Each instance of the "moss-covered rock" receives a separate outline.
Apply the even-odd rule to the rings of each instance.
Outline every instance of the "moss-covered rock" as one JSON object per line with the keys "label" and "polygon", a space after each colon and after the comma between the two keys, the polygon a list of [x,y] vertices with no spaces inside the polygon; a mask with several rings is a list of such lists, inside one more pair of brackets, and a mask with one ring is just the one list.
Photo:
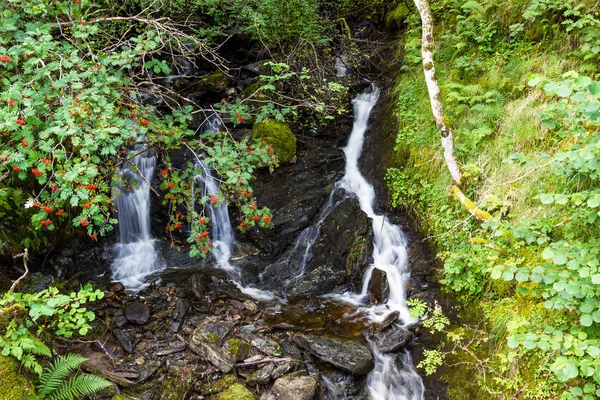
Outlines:
{"label": "moss-covered rock", "polygon": [[236,383],[231,386],[226,390],[217,395],[215,399],[218,400],[255,400],[254,396],[247,388],[240,384]]}
{"label": "moss-covered rock", "polygon": [[0,400],[35,400],[37,397],[33,386],[26,376],[19,372],[20,367],[18,362],[11,358],[0,355]]}
{"label": "moss-covered rock", "polygon": [[404,23],[407,17],[410,15],[411,11],[405,3],[401,2],[398,6],[386,14],[385,19],[386,26],[390,29],[395,28],[401,27]]}
{"label": "moss-covered rock", "polygon": [[270,119],[255,123],[253,127],[252,139],[262,139],[274,148],[275,154],[280,162],[290,162],[296,153],[296,138],[287,123]]}
{"label": "moss-covered rock", "polygon": [[141,400],[137,397],[135,397],[123,394],[117,394],[112,397],[111,400]]}
{"label": "moss-covered rock", "polygon": [[193,378],[193,370],[185,363],[180,361],[176,361],[169,367],[167,377],[162,384],[161,400],[184,400],[192,384]]}
{"label": "moss-covered rock", "polygon": [[207,76],[202,79],[203,85],[205,89],[214,92],[221,92],[228,88],[230,84],[230,77],[222,71],[217,71]]}

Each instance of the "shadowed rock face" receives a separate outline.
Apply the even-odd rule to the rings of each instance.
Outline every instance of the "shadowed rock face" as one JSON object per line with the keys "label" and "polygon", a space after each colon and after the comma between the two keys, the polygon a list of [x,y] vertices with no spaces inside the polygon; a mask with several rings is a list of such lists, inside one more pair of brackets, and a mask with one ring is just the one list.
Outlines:
{"label": "shadowed rock face", "polygon": [[243,234],[239,235],[239,239],[250,241],[266,255],[275,256],[282,254],[293,242],[296,236],[312,222],[320,209],[330,195],[333,185],[343,174],[344,161],[342,152],[326,143],[319,143],[309,147],[303,146],[299,151],[297,164],[282,165],[271,174],[265,171],[258,175],[253,187],[259,204],[269,207],[273,214],[274,228],[269,230],[261,229],[252,229]]}

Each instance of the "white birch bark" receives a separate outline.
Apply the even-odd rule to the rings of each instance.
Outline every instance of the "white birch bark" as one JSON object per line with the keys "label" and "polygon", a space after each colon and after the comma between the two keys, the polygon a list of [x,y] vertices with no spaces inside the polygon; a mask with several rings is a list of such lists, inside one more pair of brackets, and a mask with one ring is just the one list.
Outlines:
{"label": "white birch bark", "polygon": [[420,14],[422,23],[422,59],[425,78],[430,100],[432,111],[437,128],[441,135],[441,142],[445,161],[454,182],[457,186],[460,186],[462,177],[455,155],[453,133],[452,129],[448,124],[444,114],[440,88],[436,77],[433,56],[433,21],[429,5],[427,0],[413,0]]}

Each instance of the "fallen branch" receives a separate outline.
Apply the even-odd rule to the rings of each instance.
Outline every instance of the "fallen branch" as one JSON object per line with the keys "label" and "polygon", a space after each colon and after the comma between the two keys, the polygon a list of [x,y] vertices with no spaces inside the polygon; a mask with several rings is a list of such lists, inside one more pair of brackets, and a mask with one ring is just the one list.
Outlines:
{"label": "fallen branch", "polygon": [[294,362],[294,360],[286,357],[287,358],[267,358],[255,361],[240,363],[239,363],[235,365],[239,367],[250,366],[259,364],[270,363],[291,362]]}
{"label": "fallen branch", "polygon": [[14,290],[21,280],[25,278],[28,273],[29,272],[27,263],[29,254],[28,253],[28,249],[26,248],[23,253],[17,254],[19,255],[14,256],[14,258],[23,257],[23,262],[25,271],[24,272],[18,279],[14,281],[9,290],[9,292],[14,292]]}

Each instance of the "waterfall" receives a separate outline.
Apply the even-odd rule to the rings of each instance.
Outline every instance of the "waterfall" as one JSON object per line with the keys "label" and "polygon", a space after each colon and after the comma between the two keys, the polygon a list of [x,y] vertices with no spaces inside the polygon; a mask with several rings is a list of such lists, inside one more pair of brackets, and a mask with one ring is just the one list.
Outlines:
{"label": "waterfall", "polygon": [[[213,244],[212,253],[214,256],[218,267],[225,270],[236,280],[242,279],[239,269],[231,265],[229,262],[231,256],[232,246],[235,240],[225,200],[220,200],[217,204],[213,204],[209,201],[202,205],[203,211],[209,218],[212,224],[211,233]],[[200,197],[219,197],[219,188],[218,183],[212,172],[204,162],[198,159],[195,163],[195,168],[202,172],[194,176],[194,181],[200,188]],[[191,191],[195,191],[194,185]]]}
{"label": "waterfall", "polygon": [[[374,240],[373,263],[364,275],[361,294],[348,293],[330,296],[359,306],[359,311],[367,313],[374,322],[382,322],[391,312],[398,312],[403,325],[406,326],[414,322],[410,315],[405,299],[405,289],[409,274],[407,268],[408,260],[404,236],[400,228],[390,223],[386,217],[375,213],[373,205],[375,198],[375,193],[373,188],[359,171],[358,163],[362,150],[368,120],[372,109],[376,103],[379,96],[379,90],[375,87],[370,91],[363,93],[353,101],[355,117],[352,131],[344,151],[346,158],[345,174],[340,183],[348,192],[357,196],[361,208],[372,221]],[[421,379],[410,367],[411,360],[408,354],[401,356],[380,353],[375,342],[369,341],[375,360],[375,368],[368,376],[367,381],[370,397],[375,400],[423,400],[424,387]],[[374,267],[385,272],[388,280],[390,292],[388,300],[385,304],[370,306],[360,306],[367,295],[367,290]]]}
{"label": "waterfall", "polygon": [[[226,201],[222,199],[216,205],[209,201],[200,205],[194,203],[194,207],[202,207],[203,211],[210,219],[212,225],[211,230],[211,234],[213,246],[211,251],[215,259],[217,267],[227,272],[235,285],[239,288],[241,292],[259,301],[269,301],[277,299],[283,302],[284,301],[271,292],[243,285],[240,268],[229,263],[232,253],[232,247],[235,243],[235,238],[228,212]],[[199,185],[201,197],[208,197],[215,196],[220,198],[219,193],[220,193],[218,181],[210,167],[204,161],[197,157],[195,164],[195,168],[200,171],[194,178],[194,183],[192,189],[193,194],[195,190],[194,185]],[[205,131],[216,133],[220,130],[221,122],[218,117],[213,117],[207,121]]]}
{"label": "waterfall", "polygon": [[[139,290],[146,286],[145,278],[163,267],[155,247],[155,239],[151,237],[150,226],[150,184],[156,164],[156,156],[152,150],[147,148],[142,144],[135,144],[128,153],[133,156],[129,161],[122,164],[117,171],[120,177],[119,181],[113,190],[118,221],[118,241],[115,247],[115,258],[112,264],[112,279],[123,283],[128,289]],[[136,165],[135,172],[131,170],[132,165]],[[138,138],[139,143],[145,138]]]}

